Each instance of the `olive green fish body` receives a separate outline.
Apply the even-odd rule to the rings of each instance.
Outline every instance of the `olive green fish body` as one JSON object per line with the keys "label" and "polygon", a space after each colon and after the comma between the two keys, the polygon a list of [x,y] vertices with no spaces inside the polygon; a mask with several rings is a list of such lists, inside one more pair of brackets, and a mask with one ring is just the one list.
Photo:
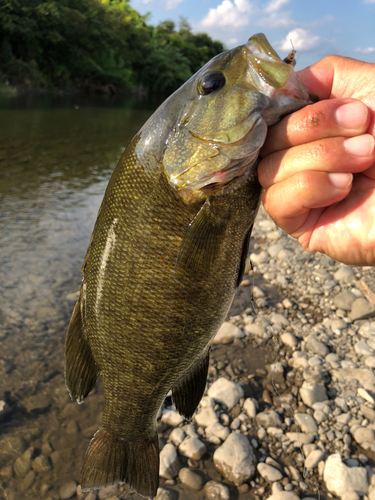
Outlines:
{"label": "olive green fish body", "polygon": [[261,190],[256,174],[257,158],[269,125],[276,122],[282,116],[307,104],[312,98],[294,73],[293,65],[280,59],[263,35],[259,34],[249,39],[247,44],[215,57],[168,99],[146,123],[125,151],[109,182],[98,216],[83,267],[81,292],[69,326],[66,343],[66,383],[72,398],[81,403],[94,386],[99,375],[103,375],[105,402],[102,423],[90,444],[82,469],[81,482],[83,489],[97,488],[123,480],[143,496],[154,498],[158,486],[159,458],[156,418],[165,397],[170,390],[177,410],[187,418],[191,418],[204,392],[207,374],[210,343],[225,318],[242,275],[249,246],[251,229],[260,200]]}

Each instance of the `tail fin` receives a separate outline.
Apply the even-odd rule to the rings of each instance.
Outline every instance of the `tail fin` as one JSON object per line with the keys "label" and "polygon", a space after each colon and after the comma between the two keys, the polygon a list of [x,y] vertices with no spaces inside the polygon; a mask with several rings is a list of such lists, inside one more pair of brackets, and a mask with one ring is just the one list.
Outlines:
{"label": "tail fin", "polygon": [[156,495],[159,481],[159,449],[157,433],[151,438],[127,440],[111,434],[101,427],[94,436],[87,451],[81,473],[81,484],[83,491],[107,486],[119,482],[125,482],[139,494],[152,500]]}
{"label": "tail fin", "polygon": [[82,403],[86,397],[94,387],[100,371],[93,357],[89,346],[83,335],[83,331],[80,306],[81,295],[80,295],[72,315],[68,330],[65,347],[65,370],[66,384],[69,392],[72,399],[77,399],[78,403]]}

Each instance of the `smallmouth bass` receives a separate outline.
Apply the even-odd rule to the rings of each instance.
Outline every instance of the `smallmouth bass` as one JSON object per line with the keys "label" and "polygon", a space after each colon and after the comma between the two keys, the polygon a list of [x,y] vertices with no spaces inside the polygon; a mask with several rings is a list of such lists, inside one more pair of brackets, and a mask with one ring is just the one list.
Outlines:
{"label": "smallmouth bass", "polygon": [[81,292],[70,322],[66,342],[66,383],[72,399],[82,402],[94,386],[99,375],[103,375],[105,402],[102,424],[92,440],[86,454],[81,475],[82,489],[96,489],[122,480],[144,497],[153,498],[158,488],[159,456],[156,422],[158,411],[170,389],[176,409],[188,420],[193,416],[205,389],[211,341],[225,318],[242,277],[252,227],[260,201],[261,191],[256,172],[259,150],[265,139],[268,126],[314,100],[294,72],[294,56],[281,60],[263,34],[256,34],[244,45],[216,56],[165,101],[145,124],[126,149],[110,180],[100,209],[82,270]]}

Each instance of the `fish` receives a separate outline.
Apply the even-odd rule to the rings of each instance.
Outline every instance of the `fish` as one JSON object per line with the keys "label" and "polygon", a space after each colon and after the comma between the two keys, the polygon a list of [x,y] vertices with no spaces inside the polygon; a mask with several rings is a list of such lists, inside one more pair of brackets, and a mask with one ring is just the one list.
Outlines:
{"label": "fish", "polygon": [[242,279],[254,220],[260,203],[262,189],[257,179],[258,153],[265,140],[268,127],[284,116],[315,101],[294,72],[294,65],[280,59],[263,34],[255,34],[245,44],[216,56],[204,66],[158,108],[128,145],[110,179],[97,218],[82,269],[81,291],[68,328],[65,350],[65,370],[66,384],[72,400],[82,403],[94,387],[101,373],[104,384],[104,409],[101,425],[93,437],[84,458],[80,481],[83,490],[95,489],[122,481],[145,498],[155,498],[159,479],[159,452],[157,430],[157,415],[169,390],[177,411],[187,419],[191,419],[205,391],[211,342],[225,319],[237,288]]}

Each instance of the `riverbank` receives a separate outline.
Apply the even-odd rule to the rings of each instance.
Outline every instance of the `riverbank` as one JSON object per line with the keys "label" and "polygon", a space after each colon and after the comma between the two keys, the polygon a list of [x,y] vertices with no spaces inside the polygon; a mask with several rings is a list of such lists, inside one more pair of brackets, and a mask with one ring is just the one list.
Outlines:
{"label": "riverbank", "polygon": [[[375,332],[372,269],[344,266],[322,255],[305,253],[295,241],[279,231],[261,210],[254,229],[251,256],[254,270],[244,278],[226,324],[220,331],[213,345],[206,394],[191,422],[186,422],[173,409],[170,399],[166,400],[158,424],[161,452],[161,482],[157,500],[250,499],[294,500],[314,498],[339,498],[343,500],[374,499],[375,404]],[[128,498],[141,499],[124,485],[118,485],[96,492],[82,493],[79,484],[79,470],[88,441],[98,425],[103,402],[101,387],[80,406],[69,402],[61,373],[46,373],[45,390],[21,401],[14,415],[16,423],[29,418],[28,431],[11,437],[3,436],[1,445],[9,460],[1,464],[0,475],[4,481],[6,498],[10,500],[42,498],[53,500],[76,497],[87,500]],[[72,305],[77,295],[73,293],[65,299]],[[251,304],[251,290],[254,283],[253,295],[255,304]],[[37,361],[29,360],[31,367],[39,365]],[[30,359],[32,352],[22,355]]]}

